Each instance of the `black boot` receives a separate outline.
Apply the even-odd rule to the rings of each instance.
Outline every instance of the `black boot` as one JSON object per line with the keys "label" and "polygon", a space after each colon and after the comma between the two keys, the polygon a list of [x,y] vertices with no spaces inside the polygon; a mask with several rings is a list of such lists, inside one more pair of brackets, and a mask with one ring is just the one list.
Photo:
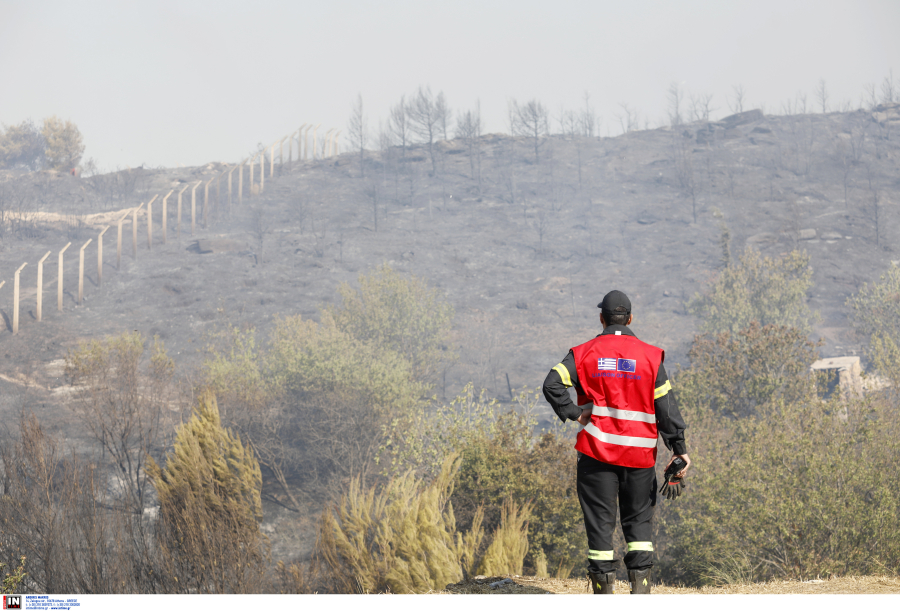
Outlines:
{"label": "black boot", "polygon": [[651,586],[650,582],[651,576],[651,569],[648,568],[643,570],[628,570],[628,577],[631,584],[631,594],[651,594]]}
{"label": "black boot", "polygon": [[616,574],[613,570],[612,572],[602,573],[597,573],[589,572],[590,579],[592,584],[592,590],[593,594],[614,594],[614,587]]}

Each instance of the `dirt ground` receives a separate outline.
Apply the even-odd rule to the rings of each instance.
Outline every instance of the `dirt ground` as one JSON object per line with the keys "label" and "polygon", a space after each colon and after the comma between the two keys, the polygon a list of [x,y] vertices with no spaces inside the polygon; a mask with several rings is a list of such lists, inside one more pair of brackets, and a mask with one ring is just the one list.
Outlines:
{"label": "dirt ground", "polygon": [[[693,594],[877,594],[900,594],[900,577],[835,577],[826,579],[813,579],[806,581],[773,581],[762,583],[734,584],[725,586],[696,588],[655,585],[651,593],[676,595]],[[590,582],[586,579],[546,579],[505,575],[498,577],[472,580],[450,585],[444,590],[432,592],[436,594],[590,594]],[[625,581],[616,581],[615,594],[630,594],[630,584]],[[509,577],[513,582],[492,589],[489,584],[501,581]]]}

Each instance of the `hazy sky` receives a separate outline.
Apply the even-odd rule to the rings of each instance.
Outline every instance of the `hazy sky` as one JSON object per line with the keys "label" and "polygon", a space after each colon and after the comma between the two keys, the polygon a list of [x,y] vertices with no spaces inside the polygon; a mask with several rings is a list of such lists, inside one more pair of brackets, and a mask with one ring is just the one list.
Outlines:
{"label": "hazy sky", "polygon": [[727,97],[736,83],[744,85],[750,105],[780,111],[782,102],[802,91],[811,98],[817,82],[824,77],[834,105],[850,99],[856,107],[866,83],[880,83],[893,67],[900,82],[900,1],[881,1],[623,2],[544,0],[426,2],[422,1],[357,2],[334,0],[316,2],[148,1],[143,2],[0,0],[0,124],[55,115],[75,121],[84,136],[87,152],[101,167],[191,164],[240,160],[260,142],[270,143],[309,121],[346,129],[353,97],[361,92],[373,132],[400,95],[424,85],[444,91],[453,110],[470,107],[479,99],[488,132],[505,131],[507,100],[537,98],[557,113],[561,105],[578,107],[586,90],[603,121],[602,134],[617,135],[619,102],[629,103],[655,126],[664,120],[668,85],[677,80],[688,92],[712,94],[717,117],[728,115]]}

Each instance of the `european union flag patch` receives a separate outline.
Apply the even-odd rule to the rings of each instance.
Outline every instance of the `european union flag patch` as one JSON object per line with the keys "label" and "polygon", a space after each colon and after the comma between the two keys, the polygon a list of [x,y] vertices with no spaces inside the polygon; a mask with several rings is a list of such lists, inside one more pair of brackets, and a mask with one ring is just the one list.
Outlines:
{"label": "european union flag patch", "polygon": [[622,372],[634,373],[636,370],[636,359],[630,359],[618,358],[617,361],[617,371]]}

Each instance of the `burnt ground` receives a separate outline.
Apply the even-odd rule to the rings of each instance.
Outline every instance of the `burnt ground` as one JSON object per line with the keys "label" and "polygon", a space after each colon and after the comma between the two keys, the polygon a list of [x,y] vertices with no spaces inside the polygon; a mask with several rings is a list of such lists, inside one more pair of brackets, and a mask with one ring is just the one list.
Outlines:
{"label": "burnt ground", "polygon": [[[722,223],[729,228],[734,256],[749,245],[772,257],[799,247],[810,254],[815,283],[809,303],[821,315],[813,333],[824,340],[823,356],[860,354],[863,347],[848,327],[846,299],[882,273],[900,254],[896,251],[900,124],[894,110],[781,117],[749,113],[737,119],[631,133],[613,138],[554,137],[541,140],[536,161],[533,141],[492,134],[480,138],[482,188],[479,194],[467,148],[459,140],[437,143],[435,173],[426,146],[367,153],[362,177],[358,153],[276,167],[263,192],[228,206],[223,177],[218,205],[211,205],[209,222],[189,236],[190,189],[184,193],[185,219],[180,239],[174,230],[176,194],[169,199],[169,243],[161,244],[161,198],[154,203],[154,245],[147,250],[145,214],[139,215],[138,253],[132,260],[130,215],[124,226],[123,269],[115,269],[115,225],[105,235],[104,285],[97,284],[96,241],[97,231],[129,208],[197,180],[207,180],[228,167],[217,163],[198,168],[136,169],[87,178],[43,173],[3,177],[0,205],[5,220],[0,248],[0,307],[8,328],[0,337],[0,419],[9,426],[23,406],[35,411],[49,427],[76,443],[85,441],[85,432],[67,408],[60,359],[81,340],[134,329],[163,339],[183,381],[195,381],[209,333],[228,325],[254,325],[264,334],[277,314],[298,314],[315,319],[323,305],[336,303],[336,287],[383,263],[436,285],[457,310],[454,335],[460,358],[443,375],[436,394],[450,398],[469,380],[502,400],[508,398],[507,374],[512,387],[535,387],[570,347],[591,337],[599,327],[596,304],[613,287],[629,293],[635,309],[634,329],[641,338],[666,348],[669,362],[683,364],[698,321],[686,311],[686,303],[720,268]],[[65,269],[65,312],[56,312],[56,252],[70,240]],[[35,321],[36,262],[49,249],[53,253],[45,264],[44,321]],[[20,331],[11,334],[13,272],[23,261]],[[84,305],[76,305],[78,249],[88,238]],[[197,189],[199,211],[204,187]]]}

